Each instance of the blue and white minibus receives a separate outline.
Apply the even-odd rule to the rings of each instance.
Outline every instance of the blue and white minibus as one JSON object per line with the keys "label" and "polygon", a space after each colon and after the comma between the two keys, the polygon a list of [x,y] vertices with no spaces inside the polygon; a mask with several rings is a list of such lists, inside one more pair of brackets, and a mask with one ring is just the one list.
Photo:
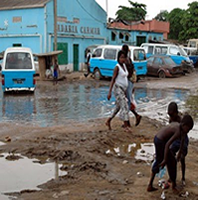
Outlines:
{"label": "blue and white minibus", "polygon": [[[118,53],[122,48],[122,46],[118,45],[101,45],[94,49],[94,50],[92,54],[92,58],[90,60],[90,72],[94,74],[95,79],[100,79],[104,77],[112,77],[113,75],[114,69],[117,63],[117,57]],[[147,74],[147,64],[146,57],[144,49],[140,47],[130,46],[129,47],[130,52],[129,54],[130,58],[131,58],[135,68],[137,77],[138,78]]]}
{"label": "blue and white minibus", "polygon": [[140,45],[145,50],[147,58],[148,58],[153,55],[167,55],[172,58],[173,61],[178,65],[182,66],[182,68],[184,72],[192,72],[194,68],[193,63],[188,56],[184,50],[180,47],[174,44],[169,44],[151,43],[144,43]]}
{"label": "blue and white minibus", "polygon": [[4,54],[2,66],[2,88],[3,92],[14,91],[27,91],[34,92],[36,83],[35,78],[35,69],[33,56],[32,52],[30,48],[20,47],[9,47],[11,48],[7,48]]}

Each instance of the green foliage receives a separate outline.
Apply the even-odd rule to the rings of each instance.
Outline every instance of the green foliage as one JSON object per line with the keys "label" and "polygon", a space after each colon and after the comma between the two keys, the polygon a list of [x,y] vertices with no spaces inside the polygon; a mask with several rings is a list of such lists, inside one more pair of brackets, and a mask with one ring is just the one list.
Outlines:
{"label": "green foliage", "polygon": [[167,18],[170,23],[170,28],[169,39],[175,39],[181,41],[185,41],[191,38],[198,38],[198,2],[196,1],[193,2],[188,4],[188,8],[189,7],[187,10],[183,10],[178,8],[173,9],[168,15]]}
{"label": "green foliage", "polygon": [[145,16],[147,12],[146,11],[146,5],[144,4],[140,4],[136,2],[135,3],[129,0],[129,2],[132,6],[133,7],[119,6],[120,9],[116,12],[117,18],[118,19],[122,19],[128,21],[138,21],[146,18],[145,17]]}
{"label": "green foliage", "polygon": [[180,22],[182,29],[179,35],[179,40],[183,41],[187,40],[191,38],[198,38],[198,2],[196,1],[188,4],[189,8],[184,12],[183,17]]}
{"label": "green foliage", "polygon": [[181,26],[180,22],[183,16],[184,12],[185,11],[179,8],[176,8],[174,9],[170,12],[168,16],[168,20],[170,23],[170,28],[169,39],[177,39],[179,38],[179,34],[182,30],[182,24]]}
{"label": "green foliage", "polygon": [[155,19],[158,21],[168,21],[168,16],[169,14],[167,10],[163,10],[165,11],[161,11],[158,15],[156,15]]}

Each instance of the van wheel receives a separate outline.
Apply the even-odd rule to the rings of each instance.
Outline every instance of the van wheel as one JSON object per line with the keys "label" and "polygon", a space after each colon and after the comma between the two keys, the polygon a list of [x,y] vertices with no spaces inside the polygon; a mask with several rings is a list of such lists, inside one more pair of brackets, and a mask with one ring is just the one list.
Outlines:
{"label": "van wheel", "polygon": [[160,79],[161,78],[165,78],[166,76],[164,71],[160,71],[158,75]]}
{"label": "van wheel", "polygon": [[98,80],[102,79],[102,76],[99,69],[98,68],[94,70],[94,79]]}

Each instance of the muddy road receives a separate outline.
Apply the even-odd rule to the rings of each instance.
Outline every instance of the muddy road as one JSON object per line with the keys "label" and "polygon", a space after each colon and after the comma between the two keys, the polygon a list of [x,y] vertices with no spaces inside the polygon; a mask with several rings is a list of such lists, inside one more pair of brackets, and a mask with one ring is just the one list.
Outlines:
{"label": "muddy road", "polygon": [[[31,114],[32,118],[29,121],[23,120],[10,119],[2,113],[2,119],[0,125],[0,159],[0,163],[6,164],[4,168],[7,179],[15,174],[10,173],[8,168],[12,162],[16,163],[24,159],[28,159],[33,163],[42,168],[49,164],[53,164],[53,168],[36,173],[36,169],[32,168],[28,165],[24,169],[30,168],[29,173],[39,178],[49,171],[53,171],[49,178],[32,188],[29,184],[34,178],[25,181],[22,189],[5,189],[1,192],[0,199],[8,199],[47,200],[59,199],[82,200],[107,200],[151,199],[149,200],[159,199],[162,192],[161,187],[158,191],[151,193],[146,192],[146,188],[149,180],[151,165],[153,154],[152,147],[153,137],[160,128],[165,125],[167,116],[163,111],[166,107],[166,102],[158,104],[155,111],[152,108],[154,101],[146,101],[138,98],[138,109],[143,115],[141,123],[138,127],[134,127],[135,119],[131,115],[132,133],[126,133],[121,126],[121,121],[116,117],[112,122],[113,131],[108,131],[105,125],[105,118],[109,116],[109,112],[112,108],[112,103],[107,108],[103,107],[106,111],[102,116],[96,117],[88,117],[85,121],[78,118],[72,119],[54,115],[52,120],[51,117],[52,111],[47,112],[52,123],[50,126],[48,120],[44,121],[43,117],[37,118]],[[188,112],[193,116],[197,123],[197,113],[198,105],[194,103],[197,100],[188,103],[188,99],[191,95],[195,100],[198,94],[198,73],[195,72],[191,74],[177,78],[160,80],[160,79],[149,77],[135,84],[136,89],[157,90],[165,91],[180,90],[184,93],[188,93],[187,97],[180,101],[181,111]],[[186,186],[182,188],[180,195],[187,191],[189,195],[187,199],[198,199],[198,139],[194,137],[190,139],[189,151],[186,160]],[[86,79],[82,74],[78,73],[66,74],[66,79],[55,86],[50,81],[42,82],[38,81],[37,85],[37,89],[42,91],[51,90],[55,92],[57,87],[67,88],[68,84],[77,85],[81,85],[95,89],[109,86],[109,80],[95,81],[90,77]],[[170,187],[165,193],[167,199],[186,199],[173,193]],[[178,164],[177,184],[180,185],[181,173],[180,164]],[[143,108],[149,107],[150,110],[157,114],[155,118],[150,115],[152,114]],[[22,169],[17,172],[22,178],[16,177],[22,181],[23,176]],[[196,131],[194,135],[198,133],[198,125],[196,122]],[[36,102],[36,113],[40,105]],[[52,100],[49,100],[46,106],[50,105]],[[168,179],[167,172],[163,178]],[[82,115],[82,119],[86,118],[86,115]],[[157,176],[155,185],[159,180]],[[92,114],[92,109],[87,115]],[[24,177],[27,176],[24,170]],[[77,107],[78,111],[82,108]],[[144,149],[141,147],[149,147]],[[149,97],[150,93],[146,96]],[[160,108],[164,105],[163,109]]]}

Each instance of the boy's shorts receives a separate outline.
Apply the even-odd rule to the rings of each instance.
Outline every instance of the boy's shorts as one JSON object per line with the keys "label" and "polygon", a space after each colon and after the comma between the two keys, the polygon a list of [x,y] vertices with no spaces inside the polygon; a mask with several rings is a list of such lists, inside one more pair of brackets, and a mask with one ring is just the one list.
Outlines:
{"label": "boy's shorts", "polygon": [[[181,142],[180,140],[175,140],[177,141],[174,141],[170,147],[170,149],[173,153],[175,156],[178,151],[179,151]],[[183,152],[184,158],[186,156],[188,152],[188,148],[189,140],[188,136],[186,136],[185,141],[183,148]]]}
{"label": "boy's shorts", "polygon": [[58,77],[58,73],[55,69],[54,74],[54,79],[57,79]]}

